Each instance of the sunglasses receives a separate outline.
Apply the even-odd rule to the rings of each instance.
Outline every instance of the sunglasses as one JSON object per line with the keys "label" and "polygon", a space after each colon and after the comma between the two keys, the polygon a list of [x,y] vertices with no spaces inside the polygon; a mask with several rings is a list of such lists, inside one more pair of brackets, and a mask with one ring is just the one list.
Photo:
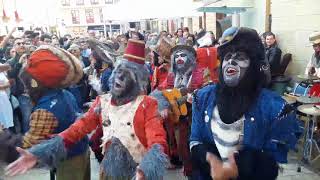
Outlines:
{"label": "sunglasses", "polygon": [[313,46],[314,48],[319,47],[320,47],[320,43],[316,44],[313,44]]}

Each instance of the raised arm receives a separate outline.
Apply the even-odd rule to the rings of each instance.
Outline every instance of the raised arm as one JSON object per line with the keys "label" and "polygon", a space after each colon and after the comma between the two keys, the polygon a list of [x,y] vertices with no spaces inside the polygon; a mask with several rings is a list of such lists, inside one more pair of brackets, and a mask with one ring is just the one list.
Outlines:
{"label": "raised arm", "polygon": [[62,137],[66,147],[68,148],[69,146],[74,144],[81,140],[82,138],[91,132],[96,129],[100,122],[101,124],[100,113],[101,109],[100,104],[100,99],[98,96],[95,101],[87,113],[86,113],[67,129],[58,135]]}
{"label": "raised arm", "polygon": [[16,29],[16,27],[14,27],[5,37],[3,40],[0,44],[0,48],[4,48],[6,45],[8,41]]}

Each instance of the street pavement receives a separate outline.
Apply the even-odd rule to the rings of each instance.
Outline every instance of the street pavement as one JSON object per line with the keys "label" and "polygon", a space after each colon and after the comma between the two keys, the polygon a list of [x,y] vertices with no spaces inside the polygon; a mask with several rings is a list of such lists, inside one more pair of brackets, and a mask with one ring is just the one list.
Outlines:
{"label": "street pavement", "polygon": [[[281,166],[283,169],[279,176],[278,180],[319,180],[320,178],[319,174],[317,174],[315,170],[311,170],[310,166],[304,165],[301,168],[301,172],[297,172],[298,163],[296,163],[297,161],[297,155],[293,153],[292,152],[289,156],[289,161],[292,161],[287,164],[282,164]],[[34,169],[28,172],[27,174],[19,176],[13,177],[5,177],[3,176],[3,172],[4,164],[0,165],[0,180],[48,180],[50,179],[49,175],[49,171],[44,169]],[[182,169],[178,169],[180,170],[176,170],[168,171],[164,179],[165,180],[186,180],[188,179],[184,177],[182,173]],[[99,166],[93,155],[91,157],[91,180],[98,180],[99,168]]]}

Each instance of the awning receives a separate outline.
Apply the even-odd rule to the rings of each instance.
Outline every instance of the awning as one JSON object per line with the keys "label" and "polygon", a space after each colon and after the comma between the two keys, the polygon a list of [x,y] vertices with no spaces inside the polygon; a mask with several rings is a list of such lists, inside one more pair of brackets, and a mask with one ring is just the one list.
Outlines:
{"label": "awning", "polygon": [[212,12],[219,13],[230,14],[241,13],[247,11],[248,8],[250,8],[254,7],[254,4],[256,0],[204,0],[204,3],[202,7],[198,8],[197,7],[197,11],[202,12]]}
{"label": "awning", "polygon": [[202,12],[213,12],[217,13],[232,14],[244,12],[248,9],[246,8],[251,8],[249,7],[229,7],[223,6],[225,7],[201,7],[197,9],[197,11]]}

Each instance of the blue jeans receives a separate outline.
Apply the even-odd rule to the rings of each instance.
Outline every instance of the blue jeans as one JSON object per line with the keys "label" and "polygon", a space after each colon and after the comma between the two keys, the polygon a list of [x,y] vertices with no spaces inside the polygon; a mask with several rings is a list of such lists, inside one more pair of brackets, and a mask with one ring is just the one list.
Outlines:
{"label": "blue jeans", "polygon": [[22,118],[22,128],[21,133],[24,134],[29,130],[30,117],[32,110],[33,107],[31,101],[30,97],[24,95],[20,95],[18,98],[20,110],[21,110]]}

